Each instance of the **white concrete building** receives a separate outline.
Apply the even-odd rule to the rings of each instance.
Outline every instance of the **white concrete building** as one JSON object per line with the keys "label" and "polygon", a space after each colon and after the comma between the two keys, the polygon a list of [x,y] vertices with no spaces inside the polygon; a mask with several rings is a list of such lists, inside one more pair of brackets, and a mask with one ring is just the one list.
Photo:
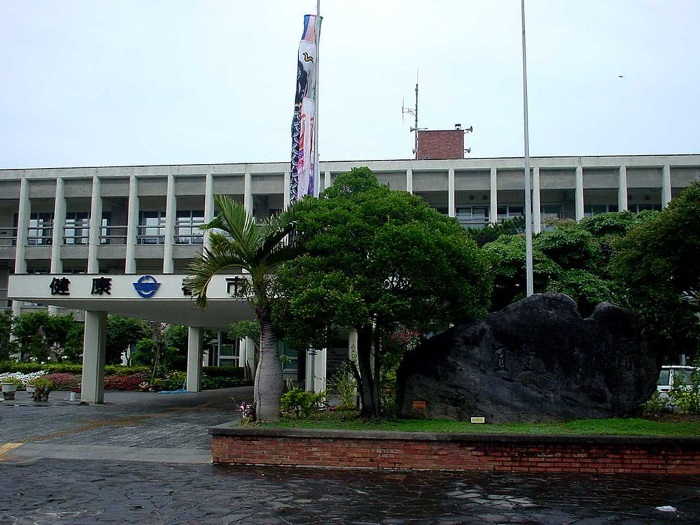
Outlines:
{"label": "white concrete building", "polygon": [[[288,163],[178,165],[0,170],[0,297],[15,314],[38,305],[49,305],[54,312],[66,307],[85,311],[85,342],[83,399],[94,403],[103,401],[104,331],[108,312],[191,326],[187,389],[200,390],[201,328],[225,330],[232,322],[253,316],[244,303],[230,299],[231,286],[237,286],[234,275],[222,276],[210,288],[211,305],[207,311],[197,311],[181,287],[188,263],[207,241],[197,227],[214,216],[214,194],[228,194],[239,200],[254,217],[262,218],[288,205],[289,167]],[[700,155],[656,155],[652,156],[558,157],[531,158],[535,233],[549,217],[578,219],[607,211],[662,209],[677,193],[700,178]],[[523,214],[524,186],[523,158],[351,161],[321,162],[321,190],[330,185],[335,175],[366,165],[391,189],[413,192],[442,212],[456,218],[466,227],[478,227]],[[347,341],[302,360],[308,387],[322,388],[326,376],[347,352]],[[250,358],[250,348],[236,346],[216,356],[216,363],[241,365]],[[288,373],[295,374],[293,361]]]}

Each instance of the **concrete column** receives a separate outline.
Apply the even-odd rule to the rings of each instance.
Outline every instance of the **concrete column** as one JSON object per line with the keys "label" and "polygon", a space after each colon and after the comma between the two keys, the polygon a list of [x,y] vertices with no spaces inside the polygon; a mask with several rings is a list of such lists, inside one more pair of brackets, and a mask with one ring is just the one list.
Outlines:
{"label": "concrete column", "polygon": [[324,176],[324,181],[323,190],[327,189],[328,188],[332,185],[332,176],[330,171],[325,171]]}
{"label": "concrete column", "polygon": [[[23,274],[27,272],[26,257],[26,249],[29,223],[31,211],[31,203],[29,198],[28,179],[22,178],[20,182],[20,189],[18,215],[18,220],[16,234],[16,240],[14,270],[14,274]],[[22,307],[22,301],[12,301],[13,316],[20,315]]]}
{"label": "concrete column", "polygon": [[533,170],[532,189],[533,225],[533,232],[536,234],[541,232],[541,209],[540,186],[540,167],[534,167]]}
{"label": "concrete column", "polygon": [[107,312],[86,311],[84,325],[84,344],[81,400],[90,403],[100,404],[104,402],[104,375],[106,359],[106,344]]}
{"label": "concrete column", "polygon": [[244,207],[248,214],[252,216],[253,214],[253,205],[252,182],[252,178],[251,174],[247,172],[244,176]]}
{"label": "concrete column", "polygon": [[583,170],[581,166],[576,166],[575,185],[575,218],[577,222],[584,218],[584,202],[583,179]]}
{"label": "concrete column", "polygon": [[53,274],[60,274],[63,270],[61,258],[61,246],[64,242],[64,229],[66,217],[66,205],[64,191],[64,179],[60,177],[56,179],[56,192],[54,206],[53,225],[51,253],[51,259],[50,272]]}
{"label": "concrete column", "polygon": [[327,376],[326,378],[327,367],[327,349],[316,350],[313,369],[314,375],[314,386],[313,391],[317,393],[326,390]]}
{"label": "concrete column", "polygon": [[[214,218],[215,210],[213,183],[213,176],[210,172],[206,174],[205,187],[204,217],[205,222],[209,222]],[[204,238],[203,240],[204,246],[209,246],[210,240],[211,232],[208,230],[204,232]]]}
{"label": "concrete column", "polygon": [[290,194],[291,179],[291,175],[290,171],[285,171],[284,176],[283,190],[284,192],[283,199],[284,197],[284,207],[286,210],[289,206],[291,201]]}
{"label": "concrete column", "polygon": [[246,379],[254,379],[256,371],[255,354],[255,341],[251,338],[247,337],[242,340],[242,343],[240,365],[246,369],[248,373]]}
{"label": "concrete column", "polygon": [[358,362],[357,341],[358,339],[357,332],[354,330],[349,333],[348,340],[348,359],[356,363]]}
{"label": "concrete column", "polygon": [[135,247],[137,242],[139,215],[138,180],[133,174],[130,178],[129,193],[128,212],[127,233],[125,259],[125,274],[136,274],[136,268]]}
{"label": "concrete column", "polygon": [[315,350],[307,350],[305,364],[305,391],[315,392],[315,363],[317,351]]}
{"label": "concrete column", "polygon": [[88,245],[88,261],[87,274],[99,274],[99,263],[97,253],[100,243],[100,239],[102,216],[102,201],[100,193],[100,178],[94,175],[93,180],[91,202],[90,227]]}
{"label": "concrete column", "polygon": [[489,220],[491,224],[496,224],[498,219],[498,203],[497,180],[497,168],[490,168],[490,199]]}
{"label": "concrete column", "polygon": [[188,327],[188,344],[186,388],[188,392],[200,392],[202,389],[201,379],[202,365],[202,352],[203,330],[198,327]]}
{"label": "concrete column", "polygon": [[413,194],[413,177],[412,168],[411,170],[410,168],[406,170],[406,190],[408,193]]}
{"label": "concrete column", "polygon": [[448,171],[448,214],[451,218],[456,216],[455,201],[455,176],[454,169],[450,168]]}
{"label": "concrete column", "polygon": [[619,169],[619,177],[618,200],[618,211],[628,211],[627,183],[627,179],[626,166],[622,165]]}
{"label": "concrete column", "polygon": [[173,251],[175,230],[176,214],[177,206],[175,192],[175,177],[171,173],[168,177],[166,203],[166,216],[164,242],[163,273],[168,274],[174,273],[174,268]]}
{"label": "concrete column", "polygon": [[662,172],[662,185],[661,198],[662,208],[665,209],[668,205],[672,198],[671,173],[669,165],[664,165]]}

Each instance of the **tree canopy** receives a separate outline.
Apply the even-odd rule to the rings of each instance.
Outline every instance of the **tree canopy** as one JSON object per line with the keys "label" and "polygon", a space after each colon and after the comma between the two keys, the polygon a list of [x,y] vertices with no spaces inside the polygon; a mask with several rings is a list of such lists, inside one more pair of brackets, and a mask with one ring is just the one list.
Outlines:
{"label": "tree canopy", "polygon": [[323,348],[335,327],[352,328],[358,333],[358,376],[364,416],[379,416],[378,375],[381,353],[380,342],[382,334],[401,326],[413,330],[426,331],[477,318],[486,313],[492,284],[488,260],[455,219],[442,215],[418,197],[380,185],[369,168],[356,168],[339,176],[320,198],[303,200],[296,210],[296,242],[301,255],[285,264],[279,273],[280,299],[276,312],[276,325],[283,328],[286,341],[296,348]]}
{"label": "tree canopy", "polygon": [[611,267],[616,277],[623,283],[631,307],[643,315],[647,329],[647,336],[668,358],[682,354],[695,355],[700,341],[700,325],[698,299],[700,288],[700,182],[695,182],[669,204],[666,209],[633,228],[625,238],[620,241],[617,252],[613,257]]}

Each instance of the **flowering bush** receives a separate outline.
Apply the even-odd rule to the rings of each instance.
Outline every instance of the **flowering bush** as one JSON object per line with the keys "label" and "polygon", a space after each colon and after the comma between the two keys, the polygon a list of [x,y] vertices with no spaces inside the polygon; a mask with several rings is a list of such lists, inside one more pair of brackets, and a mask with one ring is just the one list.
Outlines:
{"label": "flowering bush", "polygon": [[39,371],[28,373],[16,372],[4,373],[0,374],[0,380],[17,380],[21,381],[24,386],[36,379],[46,374],[44,371]]}
{"label": "flowering bush", "polygon": [[68,373],[53,373],[43,376],[43,379],[49,379],[53,384],[53,389],[58,390],[67,391],[81,386],[81,376],[79,375]]}
{"label": "flowering bush", "polygon": [[109,376],[105,377],[105,390],[137,391],[142,390],[141,384],[147,381],[147,375],[144,373],[135,373],[133,374]]}

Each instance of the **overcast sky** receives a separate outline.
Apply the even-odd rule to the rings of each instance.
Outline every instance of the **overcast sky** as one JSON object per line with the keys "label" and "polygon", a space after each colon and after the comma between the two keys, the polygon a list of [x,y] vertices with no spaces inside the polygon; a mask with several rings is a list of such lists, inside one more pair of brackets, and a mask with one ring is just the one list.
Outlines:
{"label": "overcast sky", "polygon": [[[304,14],[316,12],[316,0],[3,0],[0,4],[0,167],[40,167],[288,161],[298,46]],[[319,146],[321,160],[411,159],[413,115],[402,114],[402,104],[413,109],[417,71],[419,82],[419,127],[450,130],[456,122],[475,129],[465,137],[472,157],[521,156],[523,151],[520,0],[322,0],[321,11],[324,18],[320,43]],[[577,155],[699,153],[700,121],[700,0],[526,0],[526,21],[531,155]]]}

